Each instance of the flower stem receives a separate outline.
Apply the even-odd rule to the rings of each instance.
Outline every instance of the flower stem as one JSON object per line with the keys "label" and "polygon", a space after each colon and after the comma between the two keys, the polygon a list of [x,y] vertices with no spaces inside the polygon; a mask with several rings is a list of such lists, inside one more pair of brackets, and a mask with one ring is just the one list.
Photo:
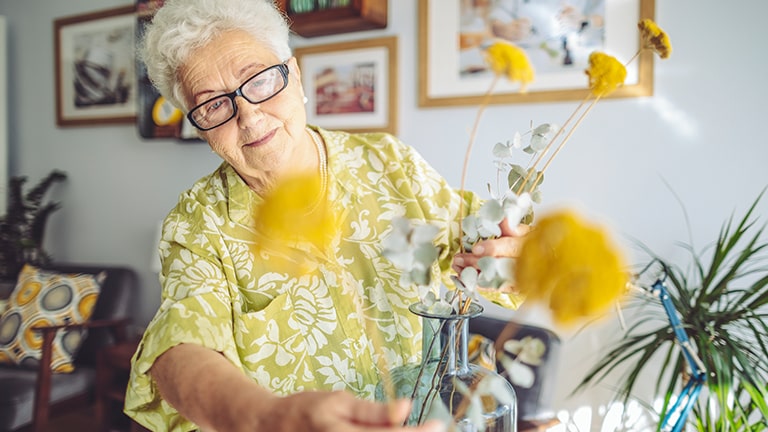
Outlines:
{"label": "flower stem", "polygon": [[[561,135],[568,125],[576,116],[581,110],[586,103],[590,100],[592,93],[588,93],[586,97],[580,103],[544,149],[529,168],[524,179],[515,192],[518,195],[523,192],[538,164],[549,151],[554,143]],[[554,158],[564,146],[569,139],[586,116],[600,99],[603,95],[602,94],[597,96],[587,108],[579,117],[575,125],[571,128],[552,154],[547,160],[544,166],[539,172],[533,182],[529,190],[533,191],[540,181],[544,173]],[[640,49],[624,64],[627,66],[640,56],[642,49]]]}
{"label": "flower stem", "polygon": [[572,135],[587,115],[594,107],[600,99],[598,95],[581,115],[573,126],[566,135],[550,157],[548,159],[534,181],[531,190],[533,190],[539,182],[543,176],[545,170],[546,170],[553,160],[568,141]]}
{"label": "flower stem", "polygon": [[[517,190],[513,192],[519,196],[524,190],[532,174],[539,163],[548,152],[556,140],[560,137],[567,126],[575,117],[581,109],[590,98],[591,94],[588,94],[580,103],[548,143],[544,149],[539,154],[527,171],[528,171],[523,181],[519,186]],[[532,193],[533,188],[530,188]]]}
{"label": "flower stem", "polygon": [[460,246],[463,248],[461,244],[462,230],[462,224],[464,215],[463,210],[465,199],[465,190],[466,178],[471,151],[475,141],[480,121],[484,112],[488,105],[491,96],[500,78],[499,74],[495,76],[488,89],[485,93],[482,102],[478,108],[472,129],[470,135],[470,139],[465,154],[462,171],[460,187],[461,197],[459,212],[459,232]]}

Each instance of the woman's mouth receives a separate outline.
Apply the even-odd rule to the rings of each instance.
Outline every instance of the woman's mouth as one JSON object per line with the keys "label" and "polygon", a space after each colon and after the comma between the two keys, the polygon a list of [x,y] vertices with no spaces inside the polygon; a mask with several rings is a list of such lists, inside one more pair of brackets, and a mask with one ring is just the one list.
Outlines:
{"label": "woman's mouth", "polygon": [[245,144],[244,147],[258,147],[263,145],[269,142],[275,135],[277,131],[277,129],[273,129],[273,130],[259,138],[255,140]]}

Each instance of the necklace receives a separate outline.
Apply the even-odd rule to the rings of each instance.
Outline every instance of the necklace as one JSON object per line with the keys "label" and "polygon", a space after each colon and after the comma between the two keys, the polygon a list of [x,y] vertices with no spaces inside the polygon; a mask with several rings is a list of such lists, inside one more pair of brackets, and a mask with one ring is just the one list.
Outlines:
{"label": "necklace", "polygon": [[307,128],[309,134],[316,146],[319,157],[320,190],[320,193],[317,202],[313,204],[309,212],[314,211],[320,204],[324,198],[327,187],[327,157],[325,148],[318,133],[311,129]]}

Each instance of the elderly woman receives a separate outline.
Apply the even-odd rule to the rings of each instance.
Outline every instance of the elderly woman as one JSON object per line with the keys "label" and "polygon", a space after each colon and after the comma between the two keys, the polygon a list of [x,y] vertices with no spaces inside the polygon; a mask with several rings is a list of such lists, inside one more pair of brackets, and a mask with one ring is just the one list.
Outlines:
{"label": "elderly woman", "polygon": [[[204,140],[224,160],[218,169],[186,190],[165,220],[160,244],[162,301],[135,354],[125,408],[131,417],[152,430],[281,431],[439,431],[439,423],[404,429],[400,425],[410,409],[407,402],[384,404],[372,402],[380,359],[390,367],[420,359],[420,322],[406,307],[419,299],[416,290],[400,287],[398,270],[381,257],[381,241],[391,230],[391,221],[399,215],[441,226],[439,270],[442,276],[476,262],[480,254],[458,253],[458,211],[478,208],[476,197],[466,193],[466,205],[460,206],[461,197],[412,149],[386,133],[352,134],[307,126],[300,70],[288,44],[289,30],[284,17],[269,0],[168,0],[147,28],[141,51],[151,79],[162,95],[183,109]],[[297,266],[276,266],[269,253],[254,246],[257,210],[265,195],[282,179],[299,172],[315,174],[321,185],[317,200],[327,200],[339,214],[340,230],[325,250],[296,246],[290,253]],[[482,243],[484,255],[513,256],[520,240],[505,228],[503,238]]]}

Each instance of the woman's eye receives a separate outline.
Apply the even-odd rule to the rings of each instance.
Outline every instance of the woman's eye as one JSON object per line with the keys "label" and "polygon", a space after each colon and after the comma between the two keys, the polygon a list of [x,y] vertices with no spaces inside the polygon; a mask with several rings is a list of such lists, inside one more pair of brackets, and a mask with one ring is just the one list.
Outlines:
{"label": "woman's eye", "polygon": [[257,90],[266,86],[268,81],[268,80],[264,78],[260,78],[252,81],[249,86],[254,90]]}
{"label": "woman's eye", "polygon": [[207,107],[206,111],[208,112],[212,112],[218,109],[224,105],[225,101],[223,98],[211,102]]}

